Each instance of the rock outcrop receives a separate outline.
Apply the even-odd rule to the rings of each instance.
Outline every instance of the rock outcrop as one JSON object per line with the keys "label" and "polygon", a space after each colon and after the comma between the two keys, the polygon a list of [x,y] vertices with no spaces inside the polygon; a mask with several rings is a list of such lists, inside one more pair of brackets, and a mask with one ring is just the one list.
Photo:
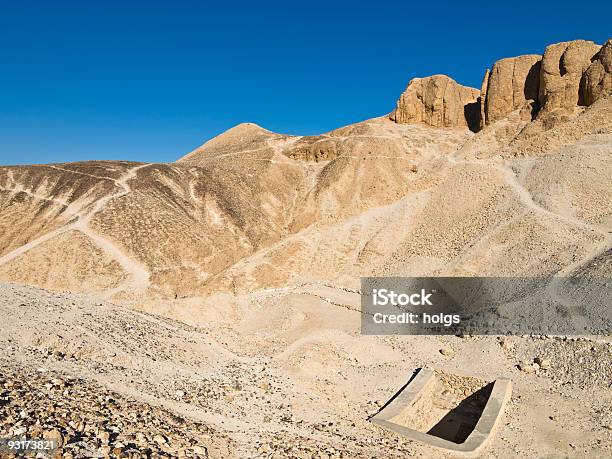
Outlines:
{"label": "rock outcrop", "polygon": [[479,90],[460,85],[446,75],[435,75],[424,78],[416,78],[411,81],[397,103],[396,109],[391,113],[390,118],[399,124],[422,123],[435,127],[464,127],[477,128],[479,124],[479,107],[478,102]]}
{"label": "rock outcrop", "polygon": [[581,94],[580,88],[583,75],[591,64],[592,60],[601,47],[590,41],[577,40],[550,45],[546,48],[542,60],[539,85],[539,100],[540,110],[537,117],[552,124],[572,114],[578,105],[587,105]]}
{"label": "rock outcrop", "polygon": [[413,79],[398,101],[396,108],[390,115],[390,119],[398,123],[422,123],[436,127],[468,127],[474,132],[507,117],[516,110],[520,110],[514,118],[523,123],[537,119],[547,130],[575,114],[578,107],[592,105],[595,101],[612,95],[612,38],[603,46],[584,40],[577,40],[550,45],[546,49],[544,55],[533,54],[501,59],[494,64],[491,70],[487,69],[479,92],[475,89],[460,85],[447,76],[441,75]]}
{"label": "rock outcrop", "polygon": [[581,85],[581,97],[584,104],[588,106],[600,99],[612,94],[612,40],[610,38],[594,57],[593,61],[584,73]]}
{"label": "rock outcrop", "polygon": [[527,107],[538,101],[538,96],[541,56],[534,54],[502,59],[496,62],[491,71],[487,70],[481,89],[481,127],[494,122],[504,117],[516,109]]}

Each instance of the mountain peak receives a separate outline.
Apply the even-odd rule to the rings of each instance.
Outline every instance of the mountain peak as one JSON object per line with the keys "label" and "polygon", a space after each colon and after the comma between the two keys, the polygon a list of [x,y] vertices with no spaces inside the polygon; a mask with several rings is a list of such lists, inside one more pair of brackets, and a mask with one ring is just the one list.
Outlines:
{"label": "mountain peak", "polygon": [[254,123],[249,122],[245,122],[237,125],[209,140],[177,161],[182,163],[197,162],[205,157],[217,156],[226,153],[230,150],[234,151],[237,149],[247,150],[261,148],[265,146],[266,142],[280,136]]}

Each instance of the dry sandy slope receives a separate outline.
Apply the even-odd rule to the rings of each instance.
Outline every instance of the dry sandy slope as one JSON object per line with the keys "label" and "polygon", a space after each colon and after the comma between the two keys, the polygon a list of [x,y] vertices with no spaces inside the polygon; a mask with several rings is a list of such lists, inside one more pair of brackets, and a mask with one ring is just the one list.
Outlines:
{"label": "dry sandy slope", "polygon": [[[599,135],[582,130],[555,137],[560,147],[546,155],[515,158],[511,152],[522,133],[511,141],[502,135],[491,148],[506,142],[504,157],[472,151],[473,141],[484,148],[500,122],[475,135],[466,130],[396,124],[382,117],[313,137],[284,137],[251,125],[239,125],[171,165],[103,162],[48,166],[0,168],[0,212],[6,227],[0,235],[0,279],[57,290],[84,291],[121,299],[192,297],[229,290],[237,292],[287,285],[306,279],[341,281],[352,287],[360,276],[371,274],[550,274],[574,269],[610,248],[612,156],[610,134],[606,125],[599,126]],[[568,123],[573,126],[611,112],[606,104],[595,104]],[[65,266],[57,273],[58,251]],[[545,132],[531,143],[541,147]]]}
{"label": "dry sandy slope", "polygon": [[[376,119],[314,138],[279,140],[272,133],[261,147],[260,131],[247,126],[244,141],[235,140],[233,134],[228,134],[235,145],[217,139],[211,152],[198,150],[195,158],[188,157],[172,165],[105,162],[65,165],[0,168],[0,214],[14,223],[0,234],[0,278],[58,290],[75,290],[75,286],[58,276],[39,277],[40,265],[51,265],[59,237],[70,254],[76,245],[83,255],[81,260],[66,256],[66,271],[82,281],[79,290],[99,293],[118,298],[146,293],[156,297],[195,296],[211,290],[207,284],[240,260],[314,225],[333,225],[377,207],[389,205],[429,186],[436,176],[435,169],[443,156],[456,150],[470,133],[454,130],[432,130],[426,127],[397,125],[385,119]],[[317,151],[322,145],[334,144],[335,157],[313,162],[301,156],[304,144]],[[105,272],[111,269],[106,282],[88,278],[90,272]],[[120,265],[109,266],[109,260],[99,257],[100,251]],[[242,150],[243,144],[250,147],[253,141],[257,147]]]}

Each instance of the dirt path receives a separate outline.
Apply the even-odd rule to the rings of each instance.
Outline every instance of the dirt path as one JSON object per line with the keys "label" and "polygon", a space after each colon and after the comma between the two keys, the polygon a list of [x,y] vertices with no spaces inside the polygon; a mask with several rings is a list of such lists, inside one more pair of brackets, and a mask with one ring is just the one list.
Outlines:
{"label": "dirt path", "polygon": [[[537,203],[530,192],[519,180],[516,173],[508,163],[499,164],[489,161],[462,160],[450,155],[448,159],[451,164],[467,164],[481,166],[491,166],[502,173],[506,182],[517,195],[526,208],[537,213],[562,222],[568,225],[576,227],[591,233],[595,233],[604,239],[593,245],[585,254],[569,265],[566,266],[557,274],[562,275],[569,275],[573,272],[612,248],[612,234],[608,231],[599,228],[574,217],[554,212]],[[505,226],[505,224],[501,224],[499,228]]]}
{"label": "dirt path", "polygon": [[[70,231],[79,231],[90,239],[106,254],[120,264],[123,270],[129,274],[129,278],[119,286],[106,292],[105,296],[111,296],[120,291],[129,290],[144,291],[150,286],[150,273],[146,268],[126,255],[120,247],[107,238],[95,232],[90,226],[92,220],[111,200],[125,196],[131,192],[129,181],[136,177],[139,170],[152,164],[148,163],[131,168],[121,177],[114,181],[120,189],[115,193],[103,197],[97,200],[91,210],[82,209],[77,213],[75,221],[48,233],[14,250],[0,258],[0,265],[5,264],[34,248],[60,235]],[[37,196],[30,194],[36,198]]]}
{"label": "dirt path", "polygon": [[21,246],[5,255],[0,258],[0,266],[5,264],[25,253],[41,244],[42,244],[60,235],[73,229],[74,224],[70,224],[52,231]]}
{"label": "dirt path", "polygon": [[503,172],[507,182],[518,195],[523,203],[530,209],[534,211],[554,219],[560,220],[566,224],[578,227],[589,232],[596,233],[604,239],[594,245],[581,257],[558,272],[558,275],[569,275],[582,266],[583,266],[612,247],[612,238],[610,233],[587,223],[574,217],[552,212],[536,202],[531,194],[519,181],[514,171],[506,165],[502,166],[498,166],[497,169]]}
{"label": "dirt path", "polygon": [[115,182],[122,189],[117,193],[106,196],[98,200],[92,210],[84,215],[80,215],[78,220],[74,225],[74,229],[78,230],[91,239],[101,250],[119,263],[124,271],[130,275],[129,279],[117,287],[108,291],[105,296],[111,296],[120,291],[129,290],[144,291],[150,286],[150,273],[146,268],[126,255],[119,247],[110,240],[97,233],[91,229],[90,223],[94,216],[100,212],[111,200],[125,196],[131,192],[129,181],[136,177],[138,170],[142,169],[150,165],[150,163],[134,167]]}

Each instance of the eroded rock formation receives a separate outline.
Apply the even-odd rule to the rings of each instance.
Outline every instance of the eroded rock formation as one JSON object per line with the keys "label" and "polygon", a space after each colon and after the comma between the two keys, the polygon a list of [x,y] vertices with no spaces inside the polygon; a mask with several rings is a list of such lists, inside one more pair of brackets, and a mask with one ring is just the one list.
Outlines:
{"label": "eroded rock formation", "polygon": [[442,75],[413,79],[399,99],[395,110],[390,114],[390,118],[398,123],[422,123],[436,127],[468,127],[474,132],[507,117],[516,110],[521,110],[517,116],[525,123],[537,118],[545,128],[550,128],[574,115],[578,107],[591,105],[598,100],[612,94],[612,39],[602,46],[587,40],[575,40],[551,45],[546,48],[543,56],[533,54],[501,59],[494,64],[491,70],[486,71],[480,90],[460,85],[450,78]]}
{"label": "eroded rock formation", "polygon": [[539,85],[539,97],[540,110],[537,118],[553,121],[573,113],[577,105],[586,105],[580,93],[580,83],[585,72],[590,65],[593,58],[600,50],[600,46],[590,41],[579,40],[550,45],[546,48],[542,60]]}
{"label": "eroded rock formation", "polygon": [[502,59],[495,63],[491,71],[486,73],[481,90],[481,126],[492,123],[504,117],[516,109],[526,107],[538,99],[539,78],[541,55],[524,55],[518,57]]}
{"label": "eroded rock formation", "polygon": [[593,61],[584,73],[581,85],[581,92],[582,100],[587,106],[592,104],[601,98],[608,96],[612,94],[612,40],[610,38],[594,57]]}
{"label": "eroded rock formation", "polygon": [[390,115],[391,119],[401,124],[417,123],[421,122],[434,127],[450,127],[463,126],[471,128],[479,124],[478,90],[461,85],[445,75],[436,75],[424,78],[416,78],[412,80],[398,101],[395,111]]}

